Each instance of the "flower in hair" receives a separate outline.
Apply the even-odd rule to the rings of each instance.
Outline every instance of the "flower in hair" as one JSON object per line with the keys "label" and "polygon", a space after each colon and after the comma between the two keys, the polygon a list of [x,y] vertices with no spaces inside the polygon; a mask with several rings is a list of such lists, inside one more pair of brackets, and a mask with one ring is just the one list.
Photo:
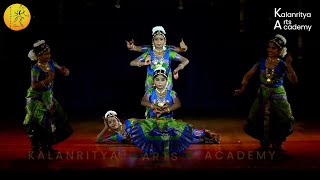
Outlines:
{"label": "flower in hair", "polygon": [[282,57],[286,56],[287,52],[287,48],[285,47],[283,47],[279,55]]}
{"label": "flower in hair", "polygon": [[166,33],[163,27],[161,26],[157,26],[153,27],[152,31],[152,35],[156,32],[160,31],[161,32],[164,34],[166,34]]}
{"label": "flower in hair", "polygon": [[28,56],[32,61],[36,61],[37,60],[37,56],[35,55],[34,50],[30,50],[28,54]]}
{"label": "flower in hair", "polygon": [[37,42],[33,44],[33,47],[37,47],[43,44],[45,44],[45,41],[43,40],[38,40]]}
{"label": "flower in hair", "polygon": [[286,45],[287,41],[285,37],[279,34],[278,34],[274,37],[280,39],[283,43],[283,45]]}
{"label": "flower in hair", "polygon": [[154,71],[154,76],[153,74],[154,77],[161,74],[162,75],[166,77],[167,79],[167,75],[166,70],[164,67],[157,67]]}
{"label": "flower in hair", "polygon": [[108,113],[105,114],[105,119],[106,119],[111,116],[117,116],[117,113],[114,111],[110,110],[106,112]]}
{"label": "flower in hair", "polygon": [[166,69],[163,67],[158,67],[153,71],[157,71],[161,70],[165,72],[166,72]]}

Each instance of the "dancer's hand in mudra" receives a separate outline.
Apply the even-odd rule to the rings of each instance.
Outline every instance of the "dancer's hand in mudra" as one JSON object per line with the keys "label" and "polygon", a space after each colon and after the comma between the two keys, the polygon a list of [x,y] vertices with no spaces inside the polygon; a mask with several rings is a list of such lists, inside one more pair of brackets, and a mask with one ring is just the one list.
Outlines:
{"label": "dancer's hand in mudra", "polygon": [[151,64],[151,56],[149,55],[147,55],[144,62],[144,65],[148,65]]}
{"label": "dancer's hand in mudra", "polygon": [[162,112],[160,108],[156,108],[158,109],[154,109],[153,111],[156,115],[158,118],[162,113]]}
{"label": "dancer's hand in mudra", "polygon": [[234,90],[233,95],[234,96],[239,96],[244,92],[244,88],[242,88]]}
{"label": "dancer's hand in mudra", "polygon": [[175,78],[177,80],[179,77],[178,70],[174,70],[173,73],[174,80]]}
{"label": "dancer's hand in mudra", "polygon": [[181,49],[185,52],[186,52],[188,48],[186,44],[184,43],[183,39],[181,39],[180,46]]}
{"label": "dancer's hand in mudra", "polygon": [[134,50],[135,45],[134,44],[134,40],[133,39],[130,41],[126,41],[127,47],[129,50]]}

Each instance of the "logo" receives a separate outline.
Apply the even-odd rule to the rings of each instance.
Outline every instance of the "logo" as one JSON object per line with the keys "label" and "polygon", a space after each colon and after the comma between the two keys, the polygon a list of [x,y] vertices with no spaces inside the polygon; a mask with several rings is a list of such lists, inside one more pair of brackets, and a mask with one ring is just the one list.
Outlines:
{"label": "logo", "polygon": [[11,5],[5,10],[3,18],[4,18],[4,21],[7,27],[11,29],[11,30],[18,31],[25,29],[29,24],[31,19],[31,15],[27,7],[21,4],[16,3]]}
{"label": "logo", "polygon": [[[311,31],[312,25],[308,24],[302,24],[302,21],[307,20],[307,18],[310,18],[311,20],[311,13],[298,11],[299,12],[283,12],[282,13],[281,8],[274,8],[274,17],[277,17],[281,20],[278,20],[275,22],[274,29],[287,30],[296,30],[300,31],[302,30]],[[299,20],[294,20],[297,19]]]}

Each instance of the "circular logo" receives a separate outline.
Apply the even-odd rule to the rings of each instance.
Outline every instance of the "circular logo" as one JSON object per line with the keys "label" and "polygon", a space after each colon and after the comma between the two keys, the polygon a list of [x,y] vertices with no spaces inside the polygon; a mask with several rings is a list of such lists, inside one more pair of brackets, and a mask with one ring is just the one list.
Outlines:
{"label": "circular logo", "polygon": [[7,27],[11,29],[11,30],[18,31],[25,29],[29,24],[31,19],[31,15],[27,7],[21,4],[16,3],[11,5],[5,10],[3,18],[4,18],[4,21]]}

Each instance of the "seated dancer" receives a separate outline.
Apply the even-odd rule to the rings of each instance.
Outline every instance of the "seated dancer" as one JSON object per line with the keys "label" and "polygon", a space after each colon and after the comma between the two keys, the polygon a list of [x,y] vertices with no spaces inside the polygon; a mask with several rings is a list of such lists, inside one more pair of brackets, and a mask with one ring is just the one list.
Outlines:
{"label": "seated dancer", "polygon": [[[190,144],[195,143],[207,143],[216,144],[220,143],[220,135],[210,132],[210,130],[201,130],[192,128],[192,125],[178,120],[173,119],[173,111],[181,107],[181,103],[175,91],[171,90],[167,90],[166,86],[167,84],[167,76],[164,68],[161,67],[156,69],[154,79],[155,87],[148,90],[142,99],[141,104],[147,107],[147,118],[139,120],[137,119],[131,119],[125,120],[123,125],[117,117],[115,111],[108,111],[104,117],[105,127],[97,136],[96,142],[99,143],[114,141],[123,142],[132,142],[145,152],[148,153],[156,152],[165,153],[171,153],[173,152],[180,153],[189,147]],[[116,132],[104,139],[104,135],[109,128]]]}
{"label": "seated dancer", "polygon": [[132,128],[131,133],[131,137],[134,144],[147,153],[157,152],[158,153],[181,153],[188,148],[191,144],[196,142],[201,143],[199,135],[202,135],[205,141],[202,142],[210,142],[205,139],[207,138],[211,138],[213,142],[220,143],[220,136],[212,136],[215,134],[209,133],[196,133],[200,131],[193,130],[192,125],[182,121],[174,119],[173,112],[181,107],[181,103],[175,91],[167,89],[168,81],[168,75],[166,69],[161,66],[154,69],[153,80],[154,83],[152,87],[146,91],[141,101],[141,105],[146,107],[146,119],[138,122]]}

